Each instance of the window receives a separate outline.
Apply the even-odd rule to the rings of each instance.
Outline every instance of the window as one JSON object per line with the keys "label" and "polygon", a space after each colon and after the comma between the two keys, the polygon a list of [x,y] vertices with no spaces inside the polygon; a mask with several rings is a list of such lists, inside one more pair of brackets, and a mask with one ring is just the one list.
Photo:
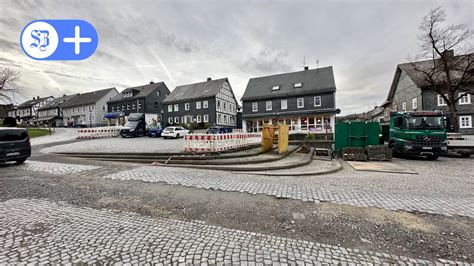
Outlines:
{"label": "window", "polygon": [[441,95],[437,95],[437,98],[438,106],[445,106],[446,104],[445,100],[444,99]]}
{"label": "window", "polygon": [[130,110],[130,104],[127,104],[127,110]]}
{"label": "window", "polygon": [[460,116],[459,118],[460,124],[460,128],[472,128],[472,117],[470,116]]}
{"label": "window", "polygon": [[413,98],[412,101],[412,109],[417,109],[417,98]]}
{"label": "window", "polygon": [[179,117],[175,117],[174,119],[175,123],[179,123]]}
{"label": "window", "polygon": [[121,109],[124,111],[125,109],[125,105],[122,105]]}
{"label": "window", "polygon": [[268,111],[272,110],[272,101],[266,101],[266,110]]}
{"label": "window", "polygon": [[294,84],[294,88],[298,88],[302,87],[302,83],[300,82],[301,83],[296,83]]}
{"label": "window", "polygon": [[281,108],[282,110],[286,110],[287,108],[287,100],[285,99],[283,100],[281,100]]}
{"label": "window", "polygon": [[168,123],[171,124],[173,123],[173,118],[171,117],[168,118]]}
{"label": "window", "polygon": [[227,104],[224,100],[223,105],[224,110],[228,109],[227,108]]}
{"label": "window", "polygon": [[258,110],[258,103],[254,102],[253,104],[252,102],[252,112],[257,112]]}
{"label": "window", "polygon": [[190,104],[189,103],[185,103],[185,110],[189,110],[190,106]]}
{"label": "window", "polygon": [[172,112],[173,110],[173,106],[172,105],[168,105],[168,112]]}
{"label": "window", "polygon": [[121,106],[117,105],[117,111],[120,111],[120,107]]}
{"label": "window", "polygon": [[217,109],[220,109],[220,104],[221,106],[220,102],[221,104],[220,100],[217,100]]}
{"label": "window", "polygon": [[272,87],[272,91],[278,90],[281,88],[279,87],[281,86],[277,85]]}
{"label": "window", "polygon": [[298,98],[297,101],[297,108],[304,108],[304,98]]}
{"label": "window", "polygon": [[204,101],[203,102],[203,108],[208,108],[208,101],[206,100]]}
{"label": "window", "polygon": [[203,122],[209,122],[209,117],[207,114],[203,116]]}
{"label": "window", "polygon": [[178,104],[174,104],[174,111],[178,111],[179,110],[178,107],[179,107]]}
{"label": "window", "polygon": [[82,111],[85,111],[85,106],[82,106]]}
{"label": "window", "polygon": [[403,102],[402,105],[402,111],[406,111],[406,102]]}
{"label": "window", "polygon": [[160,96],[160,91],[157,91],[156,93],[159,98]]}
{"label": "window", "polygon": [[106,106],[104,104],[102,107],[102,111],[106,111]]}
{"label": "window", "polygon": [[196,117],[196,121],[199,123],[201,123],[201,116],[199,115],[197,116]]}
{"label": "window", "polygon": [[197,101],[199,102],[196,102],[196,109],[201,109],[201,101]]}
{"label": "window", "polygon": [[314,99],[314,106],[321,106],[321,96],[315,96]]}
{"label": "window", "polygon": [[136,108],[136,104],[134,102],[132,105],[132,110],[135,110]]}
{"label": "window", "polygon": [[459,93],[458,97],[461,97],[459,96],[464,95],[459,99],[459,103],[460,105],[463,104],[471,104],[471,99],[470,94],[468,94],[462,95],[465,93]]}
{"label": "window", "polygon": [[137,110],[141,109],[142,107],[142,105],[139,101],[138,105],[138,109]]}

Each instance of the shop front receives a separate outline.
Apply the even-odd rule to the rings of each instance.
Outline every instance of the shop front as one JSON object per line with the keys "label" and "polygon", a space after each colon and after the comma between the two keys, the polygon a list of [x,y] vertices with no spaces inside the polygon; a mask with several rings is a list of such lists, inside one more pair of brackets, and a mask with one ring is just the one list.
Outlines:
{"label": "shop front", "polygon": [[316,115],[310,115],[287,117],[279,117],[261,118],[247,119],[243,121],[243,132],[261,132],[264,124],[273,124],[271,125],[285,124],[289,126],[289,134],[302,133],[307,133],[322,134],[333,133],[335,122],[335,118],[334,114],[320,114]]}

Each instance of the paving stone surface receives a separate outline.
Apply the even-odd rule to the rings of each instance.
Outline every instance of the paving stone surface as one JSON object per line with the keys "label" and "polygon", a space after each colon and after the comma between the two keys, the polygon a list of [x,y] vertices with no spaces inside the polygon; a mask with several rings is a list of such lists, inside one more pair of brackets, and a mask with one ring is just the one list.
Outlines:
{"label": "paving stone surface", "polygon": [[101,167],[97,166],[90,165],[70,164],[60,163],[44,162],[31,160],[27,160],[23,165],[16,166],[18,170],[37,171],[42,172],[46,172],[52,174],[76,174],[85,171],[98,169]]}
{"label": "paving stone surface", "polygon": [[[162,265],[175,264],[201,264],[222,265],[227,264],[270,265],[337,264],[335,263],[377,264],[386,263],[429,264],[433,262],[388,254],[341,247],[268,235],[264,234],[225,228],[206,224],[199,221],[183,221],[171,219],[159,220],[135,214],[75,207],[64,203],[56,203],[38,199],[14,199],[0,203],[0,264],[32,263],[36,264],[99,263],[124,263],[137,264],[154,263]],[[443,263],[455,263],[450,260]]]}
{"label": "paving stone surface", "polygon": [[146,166],[112,174],[104,177],[116,180],[136,180],[148,182],[162,182],[173,185],[180,185],[205,189],[242,192],[309,201],[318,203],[322,201],[366,207],[376,207],[391,210],[417,211],[427,213],[474,217],[474,168],[471,159],[456,159],[442,158],[439,162],[425,161],[411,161],[395,160],[399,164],[418,171],[416,175],[354,171],[350,166],[346,165],[344,170],[334,174],[306,177],[282,177],[235,174],[219,171],[192,170],[180,168],[158,167]]}

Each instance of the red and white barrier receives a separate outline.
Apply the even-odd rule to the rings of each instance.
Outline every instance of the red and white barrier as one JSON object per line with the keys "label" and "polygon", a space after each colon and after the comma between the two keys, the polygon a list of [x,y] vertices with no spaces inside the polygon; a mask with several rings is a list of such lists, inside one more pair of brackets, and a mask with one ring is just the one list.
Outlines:
{"label": "red and white barrier", "polygon": [[262,134],[256,133],[230,133],[226,134],[189,134],[185,136],[185,151],[189,152],[192,151],[220,151],[232,149],[241,148],[253,145],[257,145],[261,143]]}
{"label": "red and white barrier", "polygon": [[120,127],[115,126],[112,126],[108,127],[104,127],[88,128],[78,129],[78,139],[86,139],[105,138],[109,138],[118,136],[120,131]]}

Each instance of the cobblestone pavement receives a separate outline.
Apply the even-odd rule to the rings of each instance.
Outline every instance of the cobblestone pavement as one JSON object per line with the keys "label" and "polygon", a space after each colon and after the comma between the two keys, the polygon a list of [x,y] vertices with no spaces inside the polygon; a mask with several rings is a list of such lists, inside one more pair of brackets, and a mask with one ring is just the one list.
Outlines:
{"label": "cobblestone pavement", "polygon": [[78,129],[76,128],[53,128],[54,131],[53,134],[45,136],[33,138],[31,140],[31,145],[42,145],[55,143],[75,140],[78,136]]}
{"label": "cobblestone pavement", "polygon": [[79,153],[105,151],[110,153],[119,152],[172,152],[182,152],[184,149],[184,139],[174,139],[152,138],[147,137],[133,138],[107,138],[90,140],[85,142],[81,142],[80,145],[73,143],[46,148],[41,151],[47,153],[74,152]]}
{"label": "cobblestone pavement", "polygon": [[[65,263],[109,263],[118,262],[136,264],[152,263],[165,264],[246,264],[250,265],[261,264],[285,264],[296,265],[323,263],[389,263],[426,264],[432,262],[387,254],[297,240],[209,225],[199,221],[190,222],[171,219],[158,220],[135,214],[75,207],[64,203],[53,203],[45,200],[21,199],[14,199],[0,203],[0,264],[25,263],[46,264]],[[451,261],[440,260],[441,263],[456,263]]]}
{"label": "cobblestone pavement", "polygon": [[[168,184],[216,190],[245,192],[252,194],[259,194],[316,202],[322,201],[366,207],[375,207],[393,210],[418,211],[428,213],[474,217],[474,183],[472,177],[474,170],[471,159],[454,161],[444,158],[437,164],[429,161],[415,162],[400,161],[396,163],[405,164],[409,167],[414,168],[416,162],[424,167],[416,166],[420,173],[416,175],[381,173],[354,171],[347,164],[344,170],[335,174],[309,177],[273,177],[230,174],[226,172],[182,169],[178,168],[158,167],[147,166],[111,174],[104,177],[119,180],[138,180],[148,182],[164,182]],[[452,169],[445,164],[457,164],[458,169]]]}
{"label": "cobblestone pavement", "polygon": [[365,207],[376,207],[391,210],[418,211],[428,213],[474,217],[474,183],[473,179],[474,165],[472,159],[456,159],[442,158],[439,162],[398,160],[397,163],[416,170],[421,174],[415,175],[382,173],[355,171],[346,165],[345,169],[335,174],[307,177],[289,177],[259,176],[240,174],[233,174],[228,172],[178,168],[146,166],[130,166],[131,170],[125,170],[128,166],[99,166],[31,161],[27,161],[25,165],[17,166],[20,170],[47,172],[53,174],[72,174],[86,176],[102,177],[117,180],[133,180],[149,182],[162,182],[172,185],[179,185],[204,189],[243,192],[253,194],[259,194],[319,203],[321,201]]}
{"label": "cobblestone pavement", "polygon": [[91,170],[95,170],[101,167],[89,165],[69,164],[62,163],[42,162],[38,161],[28,160],[24,164],[17,166],[17,169],[20,170],[34,171],[45,172],[52,174],[76,174],[84,171]]}

